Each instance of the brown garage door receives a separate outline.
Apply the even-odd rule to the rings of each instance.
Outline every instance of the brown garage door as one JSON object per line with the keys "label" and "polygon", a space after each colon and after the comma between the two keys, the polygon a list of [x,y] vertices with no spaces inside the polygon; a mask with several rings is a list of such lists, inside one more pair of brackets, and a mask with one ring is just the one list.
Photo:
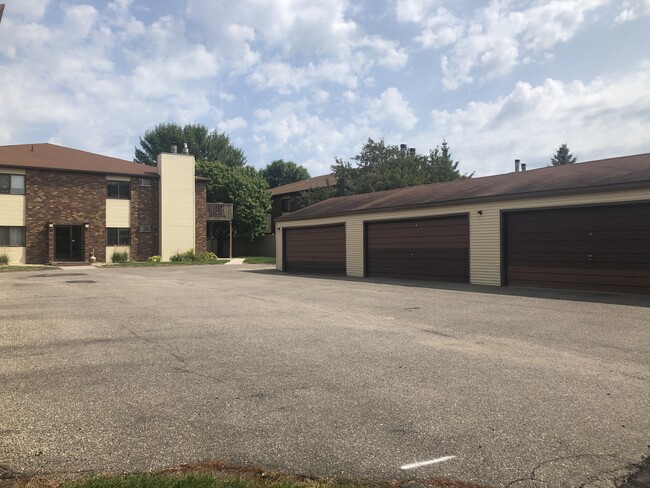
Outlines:
{"label": "brown garage door", "polygon": [[328,226],[283,229],[284,243],[283,247],[284,253],[284,270],[290,272],[346,275],[345,225]]}
{"label": "brown garage door", "polygon": [[509,285],[638,293],[650,294],[650,203],[631,204],[505,213],[504,222],[504,238],[506,262],[506,280]]}
{"label": "brown garage door", "polygon": [[450,217],[366,223],[366,270],[368,276],[374,277],[465,282],[469,282],[469,229],[467,215]]}

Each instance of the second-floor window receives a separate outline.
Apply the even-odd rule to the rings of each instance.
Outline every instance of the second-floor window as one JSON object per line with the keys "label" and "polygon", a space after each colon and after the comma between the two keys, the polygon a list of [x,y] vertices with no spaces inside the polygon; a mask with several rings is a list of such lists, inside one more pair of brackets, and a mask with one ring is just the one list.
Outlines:
{"label": "second-floor window", "polygon": [[130,199],[130,181],[107,180],[107,198],[122,199]]}
{"label": "second-floor window", "polygon": [[0,174],[0,194],[6,194],[25,195],[25,175]]}

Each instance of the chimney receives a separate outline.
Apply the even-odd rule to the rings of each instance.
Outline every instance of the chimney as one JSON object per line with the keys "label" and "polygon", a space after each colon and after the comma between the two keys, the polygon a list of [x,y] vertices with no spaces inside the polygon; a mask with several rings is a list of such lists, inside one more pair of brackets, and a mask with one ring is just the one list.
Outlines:
{"label": "chimney", "polygon": [[172,142],[171,145],[171,151],[169,151],[173,154],[176,154],[178,149],[177,144],[176,142]]}
{"label": "chimney", "polygon": [[521,163],[521,170],[522,172],[526,171],[526,163]]}
{"label": "chimney", "polygon": [[519,172],[520,170],[520,159],[515,159],[515,172]]}
{"label": "chimney", "polygon": [[409,150],[409,155],[411,156],[415,156],[416,154],[416,148],[412,147]]}
{"label": "chimney", "polygon": [[407,144],[400,144],[400,151],[403,155],[404,154],[407,152]]}
{"label": "chimney", "polygon": [[188,155],[189,153],[188,143],[184,143],[182,152],[184,155]]}

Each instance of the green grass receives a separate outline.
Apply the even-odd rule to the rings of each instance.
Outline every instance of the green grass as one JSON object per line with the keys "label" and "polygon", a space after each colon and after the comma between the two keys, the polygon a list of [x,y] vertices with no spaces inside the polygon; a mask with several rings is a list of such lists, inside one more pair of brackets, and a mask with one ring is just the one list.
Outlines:
{"label": "green grass", "polygon": [[251,257],[245,257],[244,259],[244,263],[251,264],[275,264],[276,261],[274,257],[257,256],[253,256]]}
{"label": "green grass", "polygon": [[129,261],[122,263],[108,263],[103,267],[146,267],[165,266],[188,265],[214,265],[225,264],[230,260],[224,259],[220,259],[215,261],[194,261],[158,262],[136,261]]}
{"label": "green grass", "polygon": [[219,487],[226,488],[241,488],[235,484],[218,483],[214,477],[206,474],[200,475],[194,474],[190,474],[179,476],[155,474],[135,474],[122,477],[104,478],[95,478],[63,484],[64,488],[215,488]]}
{"label": "green grass", "polygon": [[301,480],[289,477],[285,479],[281,477],[264,478],[258,477],[232,477],[228,478],[218,477],[211,474],[192,474],[137,474],[115,477],[104,477],[92,478],[64,483],[62,488],[361,488],[374,485],[355,482]]}
{"label": "green grass", "polygon": [[53,266],[41,265],[5,265],[0,267],[0,272],[6,272],[33,271],[48,270],[61,269]]}

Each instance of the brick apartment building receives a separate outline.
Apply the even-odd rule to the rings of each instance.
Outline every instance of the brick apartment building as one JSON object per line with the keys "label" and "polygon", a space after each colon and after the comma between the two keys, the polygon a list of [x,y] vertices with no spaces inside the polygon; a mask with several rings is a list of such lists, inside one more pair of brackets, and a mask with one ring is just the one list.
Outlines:
{"label": "brick apartment building", "polygon": [[88,262],[93,254],[98,262],[110,261],[114,250],[127,251],[131,260],[144,260],[153,255],[160,255],[167,261],[172,254],[193,249],[198,252],[206,250],[206,223],[207,219],[206,188],[207,179],[194,176],[195,159],[192,155],[173,153],[160,154],[155,167],[50,144],[25,144],[0,147],[0,254],[9,255],[10,264],[29,264],[63,262]]}

